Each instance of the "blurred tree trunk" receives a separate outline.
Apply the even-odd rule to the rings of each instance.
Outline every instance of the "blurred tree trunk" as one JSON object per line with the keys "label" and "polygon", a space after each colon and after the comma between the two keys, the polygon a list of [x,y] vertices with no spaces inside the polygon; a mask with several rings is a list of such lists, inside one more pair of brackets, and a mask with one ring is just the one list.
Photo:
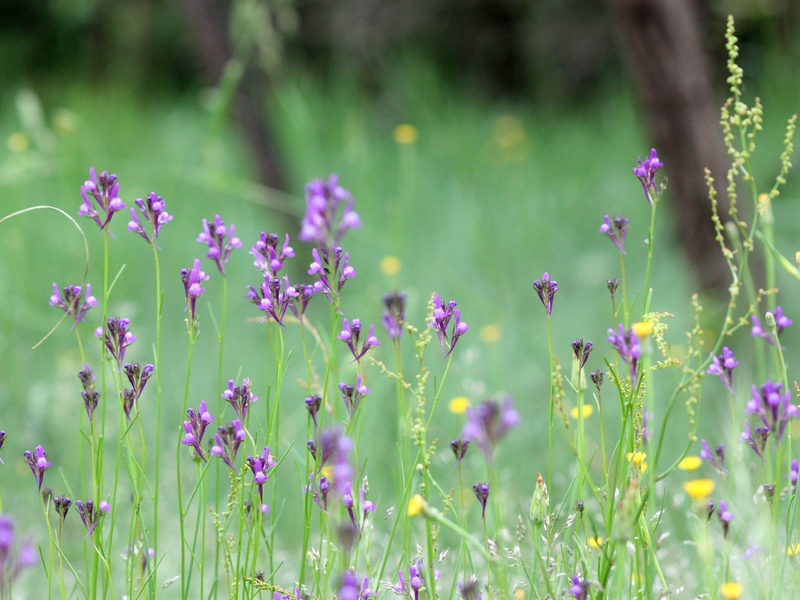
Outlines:
{"label": "blurred tree trunk", "polygon": [[[287,191],[287,180],[277,152],[267,112],[266,95],[269,83],[263,70],[251,65],[245,67],[246,71],[237,88],[232,107],[233,115],[249,146],[255,162],[259,181],[270,188]],[[199,64],[210,84],[216,85],[220,82],[225,68],[233,54],[228,34],[231,3],[223,0],[181,0],[182,8],[187,17],[187,24]]]}
{"label": "blurred tree trunk", "polygon": [[705,290],[725,291],[731,282],[731,275],[722,257],[711,219],[711,208],[703,169],[710,168],[721,203],[725,200],[725,177],[728,166],[719,124],[719,107],[714,95],[698,11],[692,0],[611,0],[621,52],[649,121],[650,133],[668,176],[668,200],[673,205],[678,237],[695,269],[701,287]]}

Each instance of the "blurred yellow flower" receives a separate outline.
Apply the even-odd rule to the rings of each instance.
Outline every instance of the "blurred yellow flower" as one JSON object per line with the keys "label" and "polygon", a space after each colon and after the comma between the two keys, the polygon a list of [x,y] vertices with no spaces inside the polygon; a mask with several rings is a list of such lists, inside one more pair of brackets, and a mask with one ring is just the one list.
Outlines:
{"label": "blurred yellow flower", "polygon": [[800,252],[796,252],[795,257],[796,261],[800,266]]}
{"label": "blurred yellow flower", "polygon": [[653,331],[653,322],[641,322],[633,323],[631,326],[632,331],[640,340],[645,339],[651,335]]}
{"label": "blurred yellow flower", "polygon": [[387,256],[382,258],[380,262],[380,269],[383,274],[389,276],[395,275],[400,272],[402,266],[400,261],[397,257],[393,256]]}
{"label": "blurred yellow flower", "polygon": [[448,404],[448,408],[452,413],[457,414],[464,414],[471,403],[468,398],[461,396],[454,398],[450,400]]}
{"label": "blurred yellow flower", "polygon": [[601,546],[604,541],[602,537],[598,536],[595,536],[587,538],[587,546],[591,549],[597,549]]}
{"label": "blurred yellow flower", "polygon": [[[584,404],[582,408],[583,408],[583,419],[587,418],[593,414],[594,408],[591,404]],[[579,415],[578,407],[572,408],[570,413],[572,418],[577,420]]]}
{"label": "blurred yellow flower", "polygon": [[28,149],[30,145],[30,141],[27,135],[21,132],[15,132],[8,137],[7,144],[9,149],[13,152],[21,153]]}
{"label": "blurred yellow flower", "polygon": [[500,340],[502,336],[502,332],[499,326],[495,324],[490,324],[485,326],[480,330],[479,335],[480,339],[485,343],[490,344],[495,343]]}
{"label": "blurred yellow flower", "polygon": [[744,590],[743,586],[741,584],[732,582],[721,584],[720,589],[720,595],[726,600],[739,600]]}
{"label": "blurred yellow flower", "polygon": [[786,552],[789,557],[793,557],[800,556],[800,544],[790,544],[787,548]]}
{"label": "blurred yellow flower", "polygon": [[700,467],[702,463],[702,459],[698,456],[687,456],[679,462],[678,467],[681,470],[687,471],[691,471],[695,470]]}
{"label": "blurred yellow flower", "polygon": [[525,592],[523,589],[519,588],[514,591],[514,596],[515,600],[524,600],[525,596]]}
{"label": "blurred yellow flower", "polygon": [[322,476],[323,476],[330,482],[332,481],[333,473],[333,466],[329,465],[327,465],[322,467],[321,472]]}
{"label": "blurred yellow flower", "polygon": [[646,457],[646,453],[642,452],[637,452],[633,453],[626,453],[627,460],[633,462],[634,465],[639,466],[643,463]]}
{"label": "blurred yellow flower", "polygon": [[702,500],[708,498],[714,490],[715,485],[713,480],[709,479],[695,479],[685,482],[683,485],[684,490],[688,496],[695,500]]}
{"label": "blurred yellow flower", "polygon": [[410,124],[400,124],[394,128],[392,135],[395,142],[401,145],[410,145],[415,143],[418,138],[418,131],[416,127]]}
{"label": "blurred yellow flower", "polygon": [[419,494],[415,494],[409,501],[407,509],[407,515],[412,517],[421,515],[424,511],[425,507],[425,501],[423,497]]}

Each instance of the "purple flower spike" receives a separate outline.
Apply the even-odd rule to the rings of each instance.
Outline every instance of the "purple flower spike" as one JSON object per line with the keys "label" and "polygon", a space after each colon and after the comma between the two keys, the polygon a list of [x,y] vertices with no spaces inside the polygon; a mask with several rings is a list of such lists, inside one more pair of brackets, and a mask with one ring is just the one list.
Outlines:
{"label": "purple flower spike", "polygon": [[205,292],[201,284],[209,279],[209,276],[204,273],[201,269],[201,261],[195,258],[192,270],[181,269],[181,279],[184,285],[186,305],[189,311],[189,321],[190,325],[195,326],[197,322],[196,319],[196,299]]}
{"label": "purple flower spike", "polygon": [[725,458],[724,445],[720,445],[716,447],[713,454],[711,452],[705,439],[701,439],[701,444],[702,448],[699,457],[710,464],[721,473],[727,473],[727,469],[724,468],[724,460]]}
{"label": "purple flower spike", "polygon": [[85,503],[79,500],[74,503],[87,531],[87,535],[84,537],[89,537],[96,528],[99,522],[100,518],[110,511],[110,507],[106,501],[101,501],[96,508],[93,501],[89,500]]}
{"label": "purple flower spike", "polygon": [[[467,323],[461,321],[460,312],[456,307],[457,305],[456,301],[449,301],[446,305],[442,303],[440,296],[436,293],[433,298],[433,306],[432,321],[427,325],[437,333],[443,353],[446,352],[445,357],[449,356],[453,351],[459,338],[469,330]],[[448,329],[450,322],[454,318],[455,318],[452,330],[449,334]]]}
{"label": "purple flower spike", "polygon": [[729,348],[724,347],[720,356],[713,356],[711,366],[707,369],[707,374],[712,375],[718,375],[728,391],[732,393],[732,372],[739,362],[735,360],[732,352]]}
{"label": "purple flower spike", "polygon": [[360,373],[357,377],[357,384],[353,386],[342,383],[338,386],[350,418],[352,419],[361,402],[371,391],[362,382]]}
{"label": "purple flower spike", "polygon": [[239,473],[238,469],[233,463],[240,447],[246,438],[246,433],[243,428],[240,420],[234,419],[231,423],[225,426],[219,427],[218,432],[215,436],[214,443],[211,448],[210,452],[212,456],[220,457],[224,462],[227,465],[237,473]]}
{"label": "purple flower spike", "polygon": [[800,467],[797,459],[792,459],[790,467],[790,482],[792,489],[792,493],[795,494],[797,493],[798,476],[800,471]]}
{"label": "purple flower spike", "polygon": [[572,346],[575,358],[582,369],[587,361],[593,347],[593,343],[590,341],[584,342],[583,338],[572,341]]}
{"label": "purple flower spike", "polygon": [[723,533],[725,538],[729,537],[728,536],[729,528],[730,523],[735,517],[730,511],[727,506],[727,502],[721,499],[719,506],[718,515],[723,528]]}
{"label": "purple flower spike", "polygon": [[247,463],[254,476],[254,483],[258,486],[259,496],[263,504],[263,485],[267,482],[270,469],[273,469],[277,464],[269,454],[269,447],[265,447],[262,456],[251,457],[247,457]]}
{"label": "purple flower spike", "polygon": [[540,299],[547,311],[547,318],[550,319],[552,311],[554,296],[558,289],[558,285],[556,281],[550,279],[549,274],[545,271],[540,280],[533,281],[533,287],[537,293]]}
{"label": "purple flower spike", "polygon": [[331,254],[323,248],[320,252],[316,247],[312,251],[313,262],[309,266],[308,274],[317,276],[318,280],[314,285],[314,293],[324,293],[330,302],[338,297],[347,280],[354,278],[356,274],[355,268],[348,265],[349,259],[349,254],[344,252],[341,247],[335,247]]}
{"label": "purple flower spike", "polygon": [[351,571],[346,571],[342,576],[338,591],[335,597],[339,600],[369,600],[374,596],[369,587],[369,578],[365,577],[362,581]]}
{"label": "purple flower spike", "polygon": [[754,384],[751,389],[752,397],[746,408],[746,414],[754,414],[761,418],[764,425],[774,437],[776,446],[782,438],[789,420],[797,418],[799,413],[797,406],[791,403],[790,392],[782,393],[782,384],[768,381],[758,389]]}
{"label": "purple flower spike", "polygon": [[312,441],[307,442],[310,453],[320,468],[330,461],[333,462],[332,480],[337,492],[342,497],[346,491],[346,484],[353,481],[354,470],[350,462],[353,446],[352,441],[337,428],[320,431],[319,444]]}
{"label": "purple flower spike", "polygon": [[251,394],[251,382],[249,378],[243,378],[241,386],[235,386],[234,380],[229,380],[228,387],[221,395],[233,408],[241,421],[245,422],[250,405],[258,401],[258,397]]}
{"label": "purple flower spike", "polygon": [[456,465],[460,464],[466,453],[470,444],[470,439],[465,439],[463,440],[459,439],[451,441],[450,446],[456,458]]}
{"label": "purple flower spike", "polygon": [[53,500],[54,506],[56,511],[59,515],[62,522],[64,521],[72,504],[72,500],[68,497],[62,495],[54,498]]}
{"label": "purple flower spike", "polygon": [[743,433],[741,434],[740,439],[744,442],[763,460],[763,453],[770,431],[768,427],[755,427],[754,432],[751,432],[748,420],[745,420],[745,428]]}
{"label": "purple flower spike", "polygon": [[78,376],[83,389],[81,396],[83,400],[86,412],[90,422],[93,420],[93,414],[98,404],[98,400],[100,395],[96,390],[94,386],[95,377],[92,370],[88,365],[84,364],[84,369],[78,372]]}
{"label": "purple flower spike", "polygon": [[587,600],[589,592],[590,586],[589,582],[583,579],[577,573],[571,580],[572,585],[570,589],[570,594],[577,600]]}
{"label": "purple flower spike", "polygon": [[147,382],[153,373],[154,367],[151,363],[143,367],[137,362],[124,365],[123,370],[132,388],[123,390],[122,394],[123,398],[123,410],[130,421],[130,411],[138,401],[144,389]]}
{"label": "purple flower spike", "polygon": [[623,255],[625,255],[624,246],[629,220],[628,218],[620,216],[614,217],[613,220],[605,214],[604,221],[599,230],[599,233],[608,235],[612,242]]}
{"label": "purple flower spike", "polygon": [[374,325],[370,325],[368,336],[359,349],[358,344],[362,328],[359,319],[354,319],[350,324],[345,317],[343,330],[336,338],[342,340],[348,347],[354,357],[353,362],[359,361],[366,353],[371,348],[381,346],[374,334]]}
{"label": "purple flower spike", "polygon": [[632,329],[625,330],[623,325],[619,323],[617,333],[612,329],[608,330],[609,337],[606,339],[614,348],[618,353],[621,359],[630,366],[631,378],[635,388],[636,382],[636,373],[638,362],[641,357],[641,349],[639,341]]}
{"label": "purple flower spike", "polygon": [[258,290],[249,285],[246,298],[250,300],[269,317],[283,327],[283,320],[288,308],[292,307],[296,300],[301,296],[295,287],[290,285],[288,276],[284,276],[282,280],[278,278],[271,278],[266,276],[265,281]]}
{"label": "purple flower spike", "polygon": [[59,308],[73,319],[74,323],[71,329],[81,322],[89,309],[97,306],[97,302],[95,297],[91,295],[91,285],[86,283],[86,292],[84,296],[81,286],[68,286],[63,288],[63,296],[56,283],[53,283],[53,294],[50,299],[49,306],[55,306]]}
{"label": "purple flower spike", "polygon": [[158,236],[163,225],[172,220],[174,218],[166,212],[164,199],[152,191],[146,200],[139,198],[135,202],[144,219],[149,225],[149,232],[145,230],[134,208],[131,208],[131,213],[132,219],[128,225],[128,231],[138,234],[149,243],[154,243]]}
{"label": "purple flower spike", "polygon": [[360,220],[358,215],[354,210],[354,199],[350,193],[339,185],[337,174],[331,174],[327,181],[315,180],[306,186],[306,213],[302,221],[299,239],[304,242],[315,244],[318,248],[329,250],[339,244],[344,233],[349,229],[356,229],[360,227]]}
{"label": "purple flower spike", "polygon": [[277,234],[271,233],[267,234],[262,231],[260,238],[252,248],[251,253],[255,258],[254,266],[264,273],[272,278],[276,278],[279,272],[283,267],[284,260],[295,256],[292,246],[289,246],[289,236],[287,233],[282,248],[278,250],[279,240]]}
{"label": "purple flower spike", "polygon": [[387,311],[383,313],[382,320],[390,338],[393,342],[398,343],[402,335],[403,327],[405,321],[406,293],[396,291],[384,296],[383,301]]}
{"label": "purple flower spike", "polygon": [[482,509],[482,519],[486,520],[485,519],[485,515],[486,505],[488,500],[489,494],[489,484],[485,483],[477,483],[473,485],[473,490],[477,498],[481,505]]}
{"label": "purple flower spike", "polygon": [[322,401],[322,397],[315,394],[305,399],[305,404],[314,423],[315,427],[318,427],[317,416],[318,411],[321,407]]}
{"label": "purple flower spike", "polygon": [[203,219],[203,230],[199,235],[196,242],[209,245],[209,251],[206,257],[214,261],[220,273],[225,277],[225,267],[233,249],[241,248],[242,244],[238,237],[234,237],[235,226],[233,225],[226,227],[219,215],[215,215],[214,222],[209,224],[207,220]]}
{"label": "purple flower spike", "polygon": [[28,451],[24,451],[24,456],[38,484],[38,491],[41,492],[44,473],[52,465],[46,458],[46,453],[41,445],[40,445],[35,448],[35,455]]}
{"label": "purple flower spike", "polygon": [[652,148],[649,158],[644,161],[639,158],[637,162],[637,166],[633,169],[633,173],[641,182],[647,200],[651,207],[658,198],[659,193],[654,181],[655,173],[664,165],[658,158],[656,150]]}
{"label": "purple flower spike", "polygon": [[[759,337],[763,339],[772,346],[776,346],[776,340],[774,340],[769,330],[763,328],[759,319],[756,315],[751,315],[751,321],[752,325],[751,332],[752,337]],[[776,335],[779,337],[785,329],[792,325],[793,321],[784,315],[782,307],[778,306],[772,314],[775,324]],[[768,321],[769,324],[769,316]]]}
{"label": "purple flower spike", "polygon": [[510,429],[518,425],[520,418],[513,406],[513,401],[511,397],[506,397],[501,406],[499,402],[492,400],[485,401],[476,406],[467,409],[467,422],[462,431],[462,438],[470,440],[477,444],[488,458],[492,460],[497,445]]}
{"label": "purple flower spike", "polygon": [[15,534],[15,527],[13,522],[8,516],[0,515],[0,591],[4,598],[16,597],[12,592],[12,584],[22,571],[37,564],[38,560],[38,555],[30,539],[26,538],[20,541]]}
{"label": "purple flower spike", "polygon": [[[90,179],[81,186],[81,194],[83,202],[78,211],[78,216],[91,218],[102,231],[108,225],[114,213],[124,209],[125,205],[118,196],[119,188],[116,175],[110,175],[107,171],[103,171],[98,178],[95,173],[94,168],[90,168]],[[92,200],[99,206],[99,212],[95,209]]]}
{"label": "purple flower spike", "polygon": [[315,473],[311,472],[309,479],[309,485],[303,488],[303,492],[307,493],[311,492],[313,495],[313,499],[322,511],[327,514],[327,499],[330,486],[328,480],[324,477],[320,478],[318,487],[315,484]]}
{"label": "purple flower spike", "polygon": [[[4,444],[6,436],[6,432],[2,430],[0,430],[0,450],[1,450]],[[0,459],[0,464],[4,464],[2,459]]]}
{"label": "purple flower spike", "polygon": [[128,329],[130,323],[129,319],[115,317],[108,319],[105,333],[102,327],[96,329],[94,336],[103,340],[108,351],[115,361],[120,365],[124,362],[125,355],[127,347],[134,343],[137,339]]}
{"label": "purple flower spike", "polygon": [[193,447],[198,457],[205,462],[207,461],[205,453],[202,446],[203,438],[207,427],[215,418],[207,411],[206,401],[201,401],[197,411],[191,408],[187,409],[188,420],[183,422],[183,426],[185,434],[181,444]]}

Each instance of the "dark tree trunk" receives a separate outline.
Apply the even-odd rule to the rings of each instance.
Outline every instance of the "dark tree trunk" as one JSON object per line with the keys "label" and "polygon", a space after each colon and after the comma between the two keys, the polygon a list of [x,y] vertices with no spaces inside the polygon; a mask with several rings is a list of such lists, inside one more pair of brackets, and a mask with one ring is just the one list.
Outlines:
{"label": "dark tree trunk", "polygon": [[703,289],[722,291],[729,287],[731,275],[722,257],[711,219],[711,208],[703,168],[709,168],[715,180],[719,200],[724,201],[725,176],[728,166],[719,124],[719,106],[714,96],[705,47],[702,43],[700,16],[691,0],[612,0],[614,20],[623,57],[649,121],[650,132],[668,176],[667,201],[673,205],[678,237],[696,270],[699,283]]}
{"label": "dark tree trunk", "polygon": [[[286,191],[287,185],[286,178],[277,153],[266,109],[267,78],[263,70],[250,66],[246,70],[237,89],[232,108],[233,115],[249,146],[254,159],[259,181],[268,187]],[[222,0],[181,0],[182,7],[187,17],[186,25],[189,29],[200,67],[210,84],[217,84],[220,80],[226,65],[232,57],[232,50],[228,37],[228,21],[230,13],[230,2]]]}

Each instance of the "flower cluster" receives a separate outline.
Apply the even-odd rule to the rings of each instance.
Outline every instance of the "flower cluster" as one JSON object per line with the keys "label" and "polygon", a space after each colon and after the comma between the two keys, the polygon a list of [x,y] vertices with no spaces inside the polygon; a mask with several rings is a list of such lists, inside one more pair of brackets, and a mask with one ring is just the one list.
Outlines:
{"label": "flower cluster", "polygon": [[234,380],[229,380],[228,387],[220,396],[231,405],[241,421],[245,421],[249,409],[252,404],[258,401],[258,397],[251,394],[251,382],[249,378],[243,378],[241,386],[236,386]]}
{"label": "flower cluster", "polygon": [[218,431],[215,435],[214,442],[210,450],[211,455],[221,458],[226,465],[237,473],[240,471],[233,463],[240,447],[246,438],[246,433],[239,419],[235,419],[226,426],[219,427]]}
{"label": "flower cluster", "polygon": [[382,322],[391,340],[396,343],[399,341],[402,335],[403,325],[405,321],[405,312],[407,295],[405,293],[396,291],[384,296],[383,301],[386,311],[382,316]]}
{"label": "flower cluster", "polygon": [[350,460],[353,449],[353,442],[337,428],[321,430],[318,441],[312,440],[308,442],[308,449],[320,469],[328,463],[333,463],[330,476],[337,492],[342,496],[346,490],[347,483],[353,481],[354,470]]}
{"label": "flower cluster", "polygon": [[265,447],[261,456],[247,456],[247,464],[254,476],[254,483],[258,486],[259,497],[263,504],[263,487],[268,479],[268,472],[278,464],[272,458],[269,453],[269,447]]}
{"label": "flower cluster", "polygon": [[132,388],[123,390],[123,407],[126,417],[130,418],[130,412],[135,403],[139,400],[147,382],[153,373],[154,367],[152,364],[148,364],[143,367],[137,362],[124,365],[123,370]]}
{"label": "flower cluster", "polygon": [[[781,333],[787,328],[792,325],[793,321],[783,314],[782,307],[777,306],[773,313],[767,313],[767,324],[774,320],[774,325],[776,337],[780,337]],[[752,337],[757,337],[763,339],[772,346],[776,346],[777,342],[773,338],[769,331],[763,328],[760,321],[756,315],[751,315],[751,321],[752,325],[751,332]]]}
{"label": "flower cluster", "polygon": [[488,458],[492,460],[497,445],[510,429],[516,426],[520,420],[519,413],[513,408],[513,401],[512,397],[506,397],[502,405],[494,400],[487,400],[474,407],[467,408],[467,421],[462,432],[462,437],[477,444]]}
{"label": "flower cluster", "polygon": [[342,383],[339,384],[339,389],[349,416],[352,419],[362,400],[370,393],[370,389],[363,384],[360,373],[357,377],[357,382],[355,386],[349,385]]}
{"label": "flower cluster", "polygon": [[73,319],[74,323],[72,328],[82,321],[86,313],[89,309],[97,306],[97,301],[95,297],[91,295],[91,285],[86,283],[86,291],[84,296],[82,286],[68,286],[63,288],[63,295],[57,284],[53,282],[53,295],[51,296],[49,305],[54,306],[59,308]]}
{"label": "flower cluster", "polygon": [[284,244],[278,250],[279,242],[278,234],[261,232],[260,238],[252,248],[251,253],[255,258],[254,266],[268,276],[275,278],[284,265],[284,261],[295,256],[293,249],[289,244],[289,235],[286,234]]}
{"label": "flower cluster", "polygon": [[650,157],[643,161],[639,158],[637,162],[637,166],[633,169],[633,173],[641,182],[648,203],[652,206],[659,196],[659,192],[654,180],[655,174],[660,168],[664,166],[658,157],[655,149],[651,149]]}
{"label": "flower cluster", "polygon": [[[95,168],[90,168],[90,177],[81,188],[81,194],[83,202],[78,211],[78,216],[91,218],[99,226],[100,230],[104,230],[116,212],[124,209],[125,205],[119,197],[119,185],[116,175],[111,175],[107,171],[103,171],[98,178],[95,173]],[[95,209],[92,200],[97,204],[99,211]]]}
{"label": "flower cluster", "polygon": [[100,518],[104,516],[110,511],[110,507],[107,501],[102,501],[95,507],[94,501],[88,500],[85,503],[79,500],[75,502],[76,509],[87,531],[86,537],[89,537],[94,531],[99,523]]}
{"label": "flower cluster", "polygon": [[[442,302],[439,294],[434,294],[432,302],[433,304],[432,321],[427,325],[437,333],[442,350],[447,357],[451,354],[455,347],[459,338],[469,330],[467,323],[461,321],[461,315],[460,310],[456,309],[457,304],[456,301],[449,301],[445,306]],[[452,331],[448,334],[448,328],[451,320],[454,320]]]}
{"label": "flower cluster", "polygon": [[346,230],[359,228],[361,223],[358,215],[354,210],[354,199],[348,191],[340,186],[337,175],[331,174],[327,181],[315,180],[306,186],[306,213],[302,221],[299,237],[301,241],[314,244],[321,249],[328,250],[338,245]]}
{"label": "flower cluster", "polygon": [[128,225],[128,231],[139,234],[143,239],[149,243],[154,243],[160,233],[162,226],[174,218],[167,213],[164,199],[152,191],[146,200],[139,198],[134,202],[139,209],[145,222],[149,224],[149,232],[145,230],[134,208],[131,208],[131,215],[132,219]]}
{"label": "flower cluster", "polygon": [[204,293],[204,288],[200,285],[210,277],[201,270],[201,260],[195,259],[191,270],[185,269],[181,269],[181,279],[184,285],[186,306],[189,312],[189,317],[188,321],[191,327],[197,323],[196,316],[196,302],[198,297]]}
{"label": "flower cluster", "polygon": [[207,427],[215,419],[208,410],[205,401],[201,401],[197,411],[191,408],[187,409],[188,420],[184,421],[183,424],[185,435],[181,443],[185,445],[193,447],[198,457],[205,462],[207,458],[201,444]]}
{"label": "flower cluster", "polygon": [[533,288],[537,293],[542,303],[545,307],[547,312],[547,318],[550,319],[552,312],[554,297],[558,289],[558,285],[556,281],[550,279],[549,274],[545,271],[540,280],[533,281]]}
{"label": "flower cluster", "polygon": [[94,412],[98,404],[99,394],[94,385],[95,377],[92,370],[88,365],[84,364],[84,368],[78,373],[78,377],[81,383],[82,389],[81,395],[89,421],[92,422]]}
{"label": "flower cluster", "polygon": [[13,583],[25,569],[35,566],[38,562],[38,556],[31,539],[27,538],[20,541],[16,536],[14,522],[8,517],[0,514],[0,596],[11,598],[5,594],[11,592],[11,587]]}
{"label": "flower cluster", "polygon": [[242,242],[234,235],[235,229],[234,225],[226,227],[219,215],[215,215],[213,223],[209,223],[205,218],[202,222],[203,230],[198,236],[196,242],[208,245],[209,251],[206,256],[209,259],[214,261],[220,273],[225,277],[225,267],[233,249],[241,248]]}
{"label": "flower cluster", "polygon": [[295,287],[290,285],[288,277],[284,275],[283,279],[266,276],[265,282],[261,284],[258,290],[249,285],[246,298],[252,302],[270,318],[283,327],[283,320],[288,308],[292,307],[295,299],[299,298],[300,294]]}
{"label": "flower cluster", "polygon": [[617,352],[622,360],[630,366],[630,372],[632,381],[635,388],[637,366],[641,356],[641,347],[638,338],[632,329],[625,330],[623,325],[619,324],[616,332],[612,329],[608,329],[609,336],[607,340]]}
{"label": "flower cluster", "polygon": [[41,445],[40,445],[35,448],[34,455],[29,451],[24,451],[24,456],[38,484],[38,491],[41,492],[44,473],[52,464],[46,459],[46,453]]}
{"label": "flower cluster", "polygon": [[309,266],[308,275],[317,275],[318,279],[314,284],[313,289],[315,293],[324,293],[330,302],[339,295],[347,280],[354,278],[356,274],[355,269],[349,265],[349,253],[344,252],[341,247],[335,247],[331,254],[323,248],[320,252],[316,247],[312,251],[313,262]]}
{"label": "flower cluster", "polygon": [[359,319],[354,319],[350,324],[345,317],[343,330],[336,338],[342,340],[349,348],[354,358],[352,362],[359,361],[371,348],[381,346],[374,334],[374,325],[370,325],[369,332],[367,337],[359,349],[359,341],[362,328]]}
{"label": "flower cluster", "polygon": [[712,356],[712,363],[706,372],[708,375],[718,375],[728,391],[732,393],[732,374],[733,370],[738,364],[733,355],[732,351],[727,347],[723,347],[721,356]]}
{"label": "flower cluster", "polygon": [[624,246],[629,220],[627,217],[618,216],[612,219],[605,214],[604,221],[599,230],[599,233],[608,235],[612,242],[623,255],[625,255]]}
{"label": "flower cluster", "polygon": [[755,415],[759,417],[768,431],[774,436],[776,444],[780,442],[789,420],[797,418],[799,413],[797,406],[791,403],[790,392],[782,393],[782,384],[768,381],[758,389],[754,384],[751,389],[752,396],[746,407],[746,413]]}
{"label": "flower cluster", "polygon": [[128,329],[130,323],[129,319],[125,318],[112,317],[107,320],[107,325],[104,333],[103,327],[98,327],[94,334],[96,338],[102,338],[106,348],[114,360],[120,365],[124,362],[125,355],[127,347],[134,343],[137,339]]}

